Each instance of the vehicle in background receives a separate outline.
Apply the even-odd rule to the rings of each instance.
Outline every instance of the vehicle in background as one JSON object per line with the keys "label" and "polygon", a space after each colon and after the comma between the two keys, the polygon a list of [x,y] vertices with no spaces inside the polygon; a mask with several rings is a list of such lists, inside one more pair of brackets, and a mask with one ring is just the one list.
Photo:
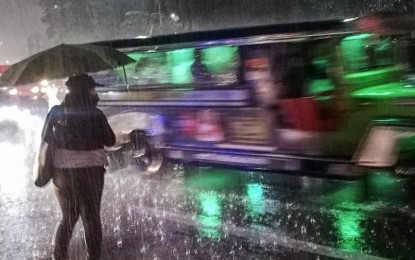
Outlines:
{"label": "vehicle in background", "polygon": [[[9,98],[8,89],[6,86],[0,86],[0,104],[2,104],[6,102]],[[9,66],[7,65],[0,65],[0,75],[6,71],[7,70]]]}
{"label": "vehicle in background", "polygon": [[[44,116],[52,105],[59,103],[59,100],[62,99],[66,91],[56,86],[55,82],[51,83],[45,80],[35,84],[31,84],[16,86],[0,86],[0,106],[16,106],[22,110],[27,110],[32,113],[37,115]],[[8,66],[0,66],[0,70],[4,69],[4,72]]]}
{"label": "vehicle in background", "polygon": [[[109,118],[109,122],[125,122],[125,129],[117,129],[118,152],[123,147],[132,147],[128,155],[141,163],[145,162],[155,172],[163,159],[183,162],[217,164],[256,169],[266,169],[282,171],[297,171],[326,176],[332,175],[349,177],[360,176],[359,166],[372,167],[394,167],[400,162],[399,158],[388,163],[379,163],[386,155],[382,151],[375,156],[362,153],[362,149],[377,150],[376,146],[369,145],[372,134],[386,132],[369,130],[378,119],[415,118],[415,88],[407,76],[409,68],[405,53],[410,37],[404,32],[393,30],[368,31],[364,19],[357,22],[331,21],[278,25],[153,37],[145,39],[120,40],[96,43],[117,48],[138,61],[125,67],[128,81],[128,85],[120,81],[113,85],[98,89],[101,101],[99,105]],[[391,152],[399,152],[398,137],[390,140]],[[124,75],[123,69],[115,71],[121,80]],[[153,166],[151,158],[155,150],[157,155]],[[131,134],[139,132],[140,138],[132,138]],[[392,138],[394,130],[383,138]],[[398,128],[407,133],[408,128]],[[371,162],[362,158],[370,158]]]}
{"label": "vehicle in background", "polygon": [[27,85],[23,85],[15,87],[9,87],[8,90],[9,97],[8,104],[11,105],[15,105],[21,109],[25,110],[29,110],[31,113],[43,115],[47,113],[49,106],[45,92],[41,90],[41,87],[33,84],[29,84]]}

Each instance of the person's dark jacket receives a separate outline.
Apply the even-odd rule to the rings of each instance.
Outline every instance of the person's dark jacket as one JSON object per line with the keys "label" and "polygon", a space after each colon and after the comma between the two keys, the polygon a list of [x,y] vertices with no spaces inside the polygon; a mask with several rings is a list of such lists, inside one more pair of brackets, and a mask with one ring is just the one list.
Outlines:
{"label": "person's dark jacket", "polygon": [[54,106],[48,114],[46,120],[46,122],[42,132],[42,140],[53,144],[57,148],[68,150],[83,151],[95,150],[104,148],[104,146],[111,146],[115,144],[115,136],[103,112],[97,108],[93,107],[80,108],[72,107],[65,107],[61,105],[59,106]]}

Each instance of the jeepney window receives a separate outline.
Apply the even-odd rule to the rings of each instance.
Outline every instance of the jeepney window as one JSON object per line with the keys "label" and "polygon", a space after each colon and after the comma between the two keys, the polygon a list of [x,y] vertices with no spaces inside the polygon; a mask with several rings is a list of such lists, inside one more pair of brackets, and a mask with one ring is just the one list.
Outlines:
{"label": "jeepney window", "polygon": [[279,98],[285,99],[287,98],[318,97],[322,94],[332,91],[335,87],[333,82],[328,72],[333,65],[332,58],[335,44],[335,40],[315,40],[295,43],[287,43],[278,47],[284,50],[274,55],[273,64],[273,72],[276,76],[277,86],[280,88],[279,93]]}
{"label": "jeepney window", "polygon": [[396,65],[399,61],[397,48],[398,42],[393,36],[364,33],[355,35],[348,36],[343,39],[340,45],[342,63],[345,73],[349,73],[370,70]]}
{"label": "jeepney window", "polygon": [[[133,85],[144,86],[149,85],[165,87],[172,86],[172,87],[185,85],[189,87],[227,86],[239,82],[239,70],[240,64],[238,47],[232,46],[217,46],[205,48],[186,48],[168,51],[148,52],[132,52],[127,54],[137,61],[125,67],[129,85]],[[117,72],[121,78],[123,70],[118,68]]]}
{"label": "jeepney window", "polygon": [[335,84],[330,71],[334,64],[335,48],[339,40],[335,38],[318,40],[246,46],[242,49],[244,64],[244,80],[253,87],[254,99],[258,106],[269,108],[270,111],[275,110],[278,127],[296,129],[306,131],[329,131],[337,127],[337,120],[341,120],[341,108],[335,100]]}
{"label": "jeepney window", "polygon": [[[284,99],[317,96],[321,93],[327,92],[334,89],[334,84],[329,75],[330,64],[335,48],[335,40],[320,40],[270,44],[248,46],[244,46],[242,49],[244,80],[252,84],[256,93],[264,93],[264,98],[259,97],[261,103],[270,96],[270,92],[275,92],[275,99]],[[273,90],[268,90],[272,86]]]}

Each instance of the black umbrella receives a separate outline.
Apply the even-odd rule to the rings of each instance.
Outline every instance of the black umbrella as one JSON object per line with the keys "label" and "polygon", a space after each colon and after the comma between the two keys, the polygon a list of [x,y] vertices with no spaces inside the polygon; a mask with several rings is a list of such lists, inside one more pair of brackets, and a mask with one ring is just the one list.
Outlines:
{"label": "black umbrella", "polygon": [[82,44],[76,45],[62,44],[57,46],[33,55],[17,63],[10,66],[0,77],[0,83],[4,85],[21,85],[35,83],[45,79],[51,80],[64,78],[69,76],[95,72],[113,69],[136,61],[123,53],[113,48]]}

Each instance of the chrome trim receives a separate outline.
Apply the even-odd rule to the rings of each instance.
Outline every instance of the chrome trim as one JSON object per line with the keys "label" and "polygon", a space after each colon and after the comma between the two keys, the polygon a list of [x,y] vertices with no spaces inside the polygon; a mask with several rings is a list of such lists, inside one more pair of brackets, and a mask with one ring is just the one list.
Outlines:
{"label": "chrome trim", "polygon": [[213,148],[209,149],[209,148],[194,147],[172,146],[167,146],[163,148],[170,151],[192,152],[193,153],[200,152],[220,154],[230,154],[237,155],[241,156],[258,157],[262,157],[272,159],[292,159],[303,160],[318,161],[330,163],[347,164],[354,165],[354,162],[344,159],[332,158],[321,156],[315,156],[299,155],[282,153],[274,152],[257,152],[237,151],[233,150],[231,154],[225,149],[221,148]]}
{"label": "chrome trim", "polygon": [[149,101],[114,101],[110,102],[100,101],[98,106],[184,106],[182,107],[191,106],[208,107],[212,106],[235,107],[239,107],[248,105],[250,103],[247,101],[229,102],[219,102],[215,101],[211,102],[202,101],[196,102],[181,102],[169,101],[163,102],[157,101],[153,102]]}
{"label": "chrome trim", "polygon": [[145,51],[149,52],[174,50],[180,48],[202,47],[206,48],[207,47],[222,45],[231,45],[240,46],[245,45],[266,44],[286,42],[296,42],[314,39],[317,38],[326,38],[343,36],[351,34],[356,33],[356,31],[345,31],[343,32],[325,32],[313,34],[307,33],[292,33],[286,34],[282,33],[266,35],[248,37],[238,38],[231,38],[220,40],[209,41],[191,42],[173,44],[153,45],[125,48],[120,48],[118,49],[124,52]]}

